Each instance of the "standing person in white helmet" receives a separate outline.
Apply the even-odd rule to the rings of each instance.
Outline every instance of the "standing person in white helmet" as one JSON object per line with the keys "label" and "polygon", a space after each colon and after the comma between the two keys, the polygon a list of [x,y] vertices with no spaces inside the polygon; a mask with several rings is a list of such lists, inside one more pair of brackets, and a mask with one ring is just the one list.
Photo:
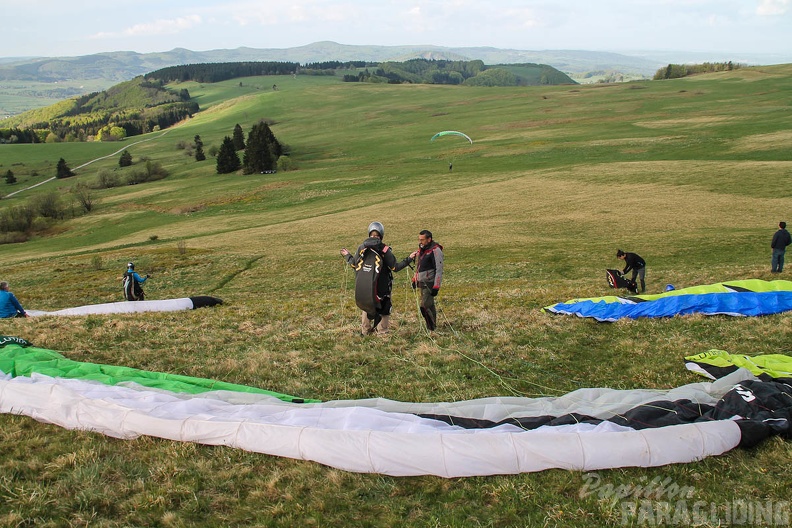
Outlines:
{"label": "standing person in white helmet", "polygon": [[140,301],[144,300],[144,293],[141,285],[149,278],[149,274],[142,278],[135,270],[134,262],[129,262],[127,266],[127,270],[124,274],[122,281],[125,299],[128,301]]}
{"label": "standing person in white helmet", "polygon": [[392,306],[391,300],[392,280],[392,272],[396,272],[408,266],[412,259],[408,258],[398,263],[390,247],[384,244],[384,226],[379,222],[372,222],[368,228],[368,237],[357,249],[356,253],[351,253],[345,247],[340,250],[341,254],[356,271],[355,299],[358,307],[362,310],[361,321],[361,334],[366,335],[376,333],[380,335],[386,335],[389,330],[389,322]]}

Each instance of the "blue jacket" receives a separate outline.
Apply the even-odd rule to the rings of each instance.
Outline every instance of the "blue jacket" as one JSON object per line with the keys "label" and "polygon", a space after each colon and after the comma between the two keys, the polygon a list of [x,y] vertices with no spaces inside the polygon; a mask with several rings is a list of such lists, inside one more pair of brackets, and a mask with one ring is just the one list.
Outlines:
{"label": "blue jacket", "polygon": [[142,277],[135,271],[129,270],[128,268],[127,272],[131,272],[132,277],[139,283],[142,284],[147,280],[147,277]]}
{"label": "blue jacket", "polygon": [[25,311],[13,293],[4,290],[0,290],[0,318],[9,318],[17,316],[17,314],[25,315]]}

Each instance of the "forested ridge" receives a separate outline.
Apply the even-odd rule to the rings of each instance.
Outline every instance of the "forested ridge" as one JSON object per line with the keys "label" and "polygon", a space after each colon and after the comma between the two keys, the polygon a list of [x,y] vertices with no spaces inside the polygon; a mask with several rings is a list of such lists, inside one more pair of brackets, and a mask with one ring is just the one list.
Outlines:
{"label": "forested ridge", "polygon": [[418,58],[402,62],[390,61],[377,64],[364,61],[330,61],[309,63],[303,66],[295,62],[238,62],[190,64],[163,68],[117,85],[107,90],[65,100],[45,108],[30,111],[5,121],[6,128],[0,129],[0,143],[25,143],[69,141],[113,141],[169,127],[199,111],[199,105],[191,100],[188,90],[172,90],[167,84],[188,81],[210,83],[245,77],[280,75],[343,75],[343,81],[350,82],[446,84],[457,85],[500,86],[575,84],[567,75],[547,65],[523,64],[488,66],[480,60],[442,60]]}

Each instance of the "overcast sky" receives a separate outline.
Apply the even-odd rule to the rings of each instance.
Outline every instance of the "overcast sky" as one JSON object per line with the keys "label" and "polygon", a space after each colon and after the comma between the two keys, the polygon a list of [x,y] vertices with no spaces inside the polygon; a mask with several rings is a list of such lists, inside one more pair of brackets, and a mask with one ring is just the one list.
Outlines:
{"label": "overcast sky", "polygon": [[339,0],[78,0],[0,0],[0,26],[3,30],[0,57],[54,56],[75,56],[111,51],[160,52],[179,47],[197,51],[243,47],[260,48],[289,48],[326,40],[351,45],[404,45],[427,44],[452,47],[486,46],[525,50],[597,50],[622,52],[642,50],[707,51],[760,54],[792,55],[792,0]]}

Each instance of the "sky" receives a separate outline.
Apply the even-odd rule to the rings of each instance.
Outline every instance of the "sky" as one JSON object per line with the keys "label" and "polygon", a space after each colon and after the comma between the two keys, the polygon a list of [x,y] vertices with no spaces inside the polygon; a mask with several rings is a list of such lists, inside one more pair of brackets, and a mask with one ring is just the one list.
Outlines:
{"label": "sky", "polygon": [[533,51],[548,50],[579,50],[623,52],[646,50],[764,54],[792,56],[792,0],[335,0],[135,0],[129,1],[97,0],[0,0],[0,25],[3,34],[0,57],[64,57],[114,51],[159,52],[182,48],[198,51],[241,48],[291,48],[325,40],[350,45],[433,45],[451,47],[490,47]]}

